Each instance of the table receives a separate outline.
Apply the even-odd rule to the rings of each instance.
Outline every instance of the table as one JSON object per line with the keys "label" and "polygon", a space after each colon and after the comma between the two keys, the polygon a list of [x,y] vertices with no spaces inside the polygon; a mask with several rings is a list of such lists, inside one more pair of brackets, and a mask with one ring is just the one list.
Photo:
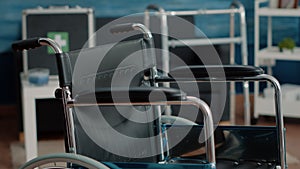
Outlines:
{"label": "table", "polygon": [[[254,44],[255,44],[254,48],[255,66],[266,66],[267,68],[266,73],[273,75],[272,70],[273,67],[277,66],[277,61],[300,62],[300,49],[299,45],[294,48],[293,52],[280,52],[278,46],[273,43],[275,36],[288,36],[288,32],[294,31],[294,32],[299,30],[299,26],[298,23],[290,23],[295,24],[295,28],[291,29],[291,25],[280,27],[276,27],[272,24],[276,19],[289,18],[293,17],[299,20],[300,16],[300,7],[296,8],[271,8],[267,5],[272,1],[268,0],[255,0],[255,15],[254,19],[255,23],[254,34]],[[258,119],[260,115],[275,116],[275,103],[273,97],[267,97],[263,96],[259,89],[259,83],[256,82],[254,88],[254,118]],[[300,107],[300,103],[299,99],[292,99],[290,96],[287,100],[284,96],[282,99],[282,112],[284,117],[296,118],[300,118],[300,114],[299,111]],[[263,36],[261,36],[261,27],[267,27],[267,36],[265,37],[267,41],[267,46],[262,48],[261,47],[261,43]],[[267,17],[266,23],[262,22],[263,17]],[[299,72],[290,72],[294,74],[299,76]],[[286,90],[282,90],[282,94],[285,95]],[[297,96],[297,89],[293,94]],[[270,85],[267,87],[271,87]]]}
{"label": "table", "polygon": [[55,91],[58,87],[58,78],[56,77],[50,77],[49,82],[47,85],[41,86],[37,86],[30,84],[24,74],[20,74],[21,82],[21,90],[23,117],[23,123],[25,142],[26,161],[30,160],[36,157],[37,157],[37,133],[36,112],[36,104],[35,100],[37,99],[50,98],[54,98],[54,93]]}

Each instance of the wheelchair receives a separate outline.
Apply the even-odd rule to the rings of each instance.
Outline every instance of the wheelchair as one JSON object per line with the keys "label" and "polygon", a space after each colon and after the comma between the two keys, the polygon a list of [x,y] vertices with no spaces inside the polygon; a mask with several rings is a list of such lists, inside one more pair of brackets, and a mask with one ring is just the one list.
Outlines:
{"label": "wheelchair", "polygon": [[[64,53],[56,42],[48,38],[36,38],[24,40],[13,43],[12,48],[16,50],[24,50],[44,46],[50,46],[55,51],[59,75],[59,87],[55,92],[55,97],[63,101],[66,127],[66,153],[52,154],[38,157],[27,162],[20,168],[25,169],[40,167],[45,168],[91,168],[95,169],[110,168],[200,168],[204,169],[227,168],[286,168],[283,117],[281,111],[281,90],[278,81],[273,77],[265,74],[261,68],[250,66],[233,65],[187,66],[179,67],[170,71],[169,75],[162,75],[156,67],[156,63],[151,32],[144,25],[137,23],[117,25],[111,29],[112,33],[137,30],[142,32],[142,37],[132,40],[126,40],[113,44],[104,45],[72,52]],[[276,113],[276,126],[272,127],[252,126],[214,126],[211,110],[207,104],[199,98],[188,96],[179,89],[160,87],[159,83],[193,82],[262,81],[268,81],[272,83],[275,89]],[[161,116],[165,105],[191,105],[198,108],[203,117],[203,124],[197,124],[178,117],[168,116]],[[200,152],[195,155],[185,155],[189,152],[194,150]],[[185,72],[191,72],[193,76],[187,76]]]}

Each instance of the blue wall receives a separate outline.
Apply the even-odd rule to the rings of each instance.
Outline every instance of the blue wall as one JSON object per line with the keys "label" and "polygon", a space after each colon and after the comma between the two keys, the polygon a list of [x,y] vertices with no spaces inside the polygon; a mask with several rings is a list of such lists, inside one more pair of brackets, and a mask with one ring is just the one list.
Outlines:
{"label": "blue wall", "polygon": [[[212,1],[208,0],[150,0],[96,0],[45,0],[41,1],[37,0],[12,0],[0,0],[0,9],[1,13],[0,18],[0,71],[1,81],[0,86],[2,90],[0,97],[0,104],[16,104],[16,88],[14,62],[10,46],[12,42],[21,38],[21,13],[23,9],[30,8],[34,8],[38,6],[47,7],[50,5],[68,5],[73,6],[78,5],[84,7],[90,7],[94,8],[96,17],[115,16],[122,16],[130,14],[143,12],[145,8],[148,4],[157,4],[168,10],[180,10],[220,8],[228,8],[232,0],[216,0]],[[210,17],[200,21],[200,18],[196,18],[196,22],[200,27],[209,37],[220,36],[226,36],[228,33],[228,21],[226,18],[218,17]],[[273,42],[276,43],[285,36],[290,36],[294,38],[299,46],[299,19],[293,18],[289,18],[287,19],[276,19],[274,22],[274,26],[278,31],[276,32],[277,36]],[[299,75],[290,72],[300,72],[300,68],[299,64],[288,62],[281,62],[274,72],[283,83],[292,82],[300,84],[300,80]],[[248,46],[249,52],[249,61],[251,65],[253,63],[254,16],[254,0],[241,0],[246,9],[247,23]],[[262,27],[262,46],[266,46],[266,27]],[[263,18],[261,24],[266,26],[266,18]],[[289,31],[284,32],[287,28]]]}

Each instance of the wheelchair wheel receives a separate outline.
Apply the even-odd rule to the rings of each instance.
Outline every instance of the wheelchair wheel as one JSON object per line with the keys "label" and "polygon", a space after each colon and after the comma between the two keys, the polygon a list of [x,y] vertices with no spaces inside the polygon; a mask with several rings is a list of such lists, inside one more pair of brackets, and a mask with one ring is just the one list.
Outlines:
{"label": "wheelchair wheel", "polygon": [[107,166],[95,160],[85,156],[77,154],[65,153],[59,153],[55,154],[50,154],[38,157],[31,160],[26,163],[22,166],[21,165],[20,169],[33,169],[39,167],[37,168],[52,169],[61,169],[70,168],[70,164],[71,164],[77,167],[74,168],[82,168],[82,167],[90,169],[110,169]]}

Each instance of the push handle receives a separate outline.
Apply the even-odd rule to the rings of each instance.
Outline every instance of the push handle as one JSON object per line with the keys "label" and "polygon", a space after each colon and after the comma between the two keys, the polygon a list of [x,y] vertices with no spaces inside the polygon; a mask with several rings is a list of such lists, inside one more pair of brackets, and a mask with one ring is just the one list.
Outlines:
{"label": "push handle", "polygon": [[27,50],[35,48],[42,46],[39,42],[39,38],[29,38],[31,39],[22,40],[14,42],[12,45],[13,50],[18,51]]}
{"label": "push handle", "polygon": [[135,30],[133,27],[133,23],[127,23],[123,24],[119,24],[114,26],[110,29],[110,32],[115,34],[116,33],[120,33],[129,32]]}
{"label": "push handle", "polygon": [[[151,10],[159,12],[160,14],[165,13],[165,10],[161,7],[157,5],[153,4],[151,4],[147,6],[144,13],[144,22],[145,26],[149,28],[150,26],[150,20],[149,11]],[[166,15],[160,15],[161,17],[161,27],[163,27],[165,28],[161,30],[163,31],[164,29],[167,30],[166,22],[165,18],[166,20]]]}
{"label": "push handle", "polygon": [[146,10],[149,10],[160,11],[161,7],[158,6],[154,4],[151,4],[147,6]]}
{"label": "push handle", "polygon": [[49,38],[30,38],[32,39],[28,39],[15,42],[12,44],[12,48],[17,51],[19,51],[31,49],[38,47],[44,46],[48,46],[52,48],[55,52],[57,65],[59,77],[59,83],[60,87],[69,86],[70,86],[72,81],[72,77],[71,75],[72,69],[70,65],[70,60],[68,54],[63,52],[59,44],[53,40]]}
{"label": "push handle", "polygon": [[49,46],[53,49],[56,54],[59,54],[63,53],[61,48],[59,44],[53,40],[49,38],[40,38],[36,37],[38,38],[32,38],[24,40],[17,41],[12,44],[12,48],[17,51],[27,50],[35,48],[42,46]]}
{"label": "push handle", "polygon": [[147,27],[142,24],[138,23],[126,23],[124,24],[113,25],[115,26],[111,27],[110,32],[113,33],[122,33],[131,31],[136,30],[137,30],[143,33],[144,37],[144,39],[148,40],[149,42],[152,38],[152,35],[150,31]]}

